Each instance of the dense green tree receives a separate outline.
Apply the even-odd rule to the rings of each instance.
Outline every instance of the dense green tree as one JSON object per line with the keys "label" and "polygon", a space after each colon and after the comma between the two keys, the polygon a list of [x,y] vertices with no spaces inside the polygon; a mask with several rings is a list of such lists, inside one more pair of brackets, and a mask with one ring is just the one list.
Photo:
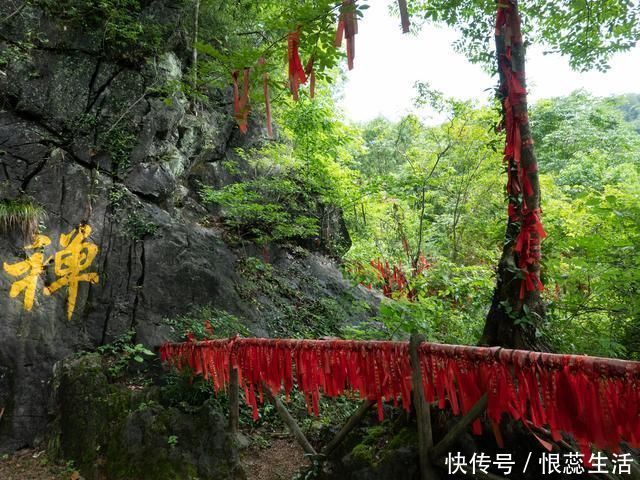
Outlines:
{"label": "dense green tree", "polygon": [[[640,34],[638,23],[640,16],[640,4],[623,0],[611,0],[593,3],[587,2],[537,0],[521,5],[515,0],[510,0],[498,6],[506,18],[506,26],[500,27],[494,22],[496,5],[476,0],[452,0],[424,1],[418,0],[411,5],[413,14],[428,21],[441,22],[457,28],[463,33],[457,45],[471,60],[482,62],[492,70],[499,73],[498,97],[503,98],[512,86],[510,78],[513,74],[526,89],[525,66],[525,41],[544,44],[553,51],[568,55],[573,68],[607,68],[607,61],[614,52],[628,50],[634,45]],[[529,264],[525,271],[519,268],[520,259],[516,247],[516,240],[521,230],[521,222],[510,215],[508,220],[503,251],[498,267],[496,288],[481,343],[537,349],[543,347],[535,333],[544,317],[544,307],[539,294],[535,289],[522,295],[521,284],[532,275],[539,276],[538,263]],[[540,195],[537,160],[534,150],[529,122],[525,121],[518,123],[519,136],[524,140],[521,163],[510,160],[509,171],[516,169],[518,163],[522,164],[532,188],[530,194],[509,197],[510,211],[519,211],[519,205],[526,204],[530,212],[539,209]],[[518,110],[527,119],[526,93],[519,101]],[[495,31],[495,51],[490,47],[491,33]],[[505,67],[512,72],[507,79]],[[505,103],[504,114],[509,114]],[[521,12],[524,19],[521,30]]]}
{"label": "dense green tree", "polygon": [[637,156],[640,137],[624,117],[624,112],[620,106],[623,99],[617,98],[597,99],[584,92],[575,92],[566,97],[541,101],[536,105],[532,115],[532,128],[540,157],[540,170],[544,173],[553,172],[557,183],[575,194],[592,189],[601,190],[605,184],[615,183],[628,174],[627,167],[640,162]]}
{"label": "dense green tree", "polygon": [[[528,42],[543,45],[547,51],[559,53],[568,56],[571,66],[581,70],[596,68],[606,71],[609,60],[614,53],[629,50],[640,38],[640,5],[637,1],[621,0],[580,1],[574,0],[530,0],[519,5],[523,19],[524,34]],[[493,37],[496,3],[480,0],[415,0],[409,4],[413,19],[442,23],[455,27],[462,34],[455,46],[473,61],[483,62],[490,70],[495,70]]]}
{"label": "dense green tree", "polygon": [[[417,122],[394,162],[372,175],[366,162],[380,152],[392,152],[396,135],[405,120],[395,123],[379,119],[362,125],[364,148],[355,151],[354,167],[367,174],[358,178],[364,192],[372,182],[380,191],[363,196],[356,212],[347,216],[354,244],[346,259],[365,267],[372,258],[381,258],[403,265],[417,294],[413,302],[399,297],[385,302],[380,317],[389,328],[383,335],[420,329],[437,341],[476,343],[482,331],[484,313],[490,300],[493,268],[499,257],[502,228],[503,185],[499,175],[502,153],[491,148],[501,141],[500,136],[488,127],[497,120],[495,110],[479,109],[460,102],[445,101],[458,107],[442,125],[430,126]],[[597,98],[579,91],[570,96],[540,101],[531,108],[531,124],[537,129],[536,144],[541,154],[542,205],[548,237],[545,242],[542,273],[546,288],[542,298],[548,309],[547,319],[537,332],[554,351],[637,358],[638,345],[640,286],[638,239],[639,225],[640,146],[634,126],[622,117],[621,98]],[[403,242],[403,234],[414,253],[422,216],[423,250],[432,267],[412,278]],[[465,185],[465,172],[473,172],[472,182],[458,212],[458,225],[462,234],[454,264],[453,228],[460,184]],[[351,270],[360,282],[379,286],[375,269]],[[453,144],[430,176],[438,152],[449,143]],[[421,185],[427,186],[423,213],[421,202]],[[475,162],[487,155],[479,169]]]}

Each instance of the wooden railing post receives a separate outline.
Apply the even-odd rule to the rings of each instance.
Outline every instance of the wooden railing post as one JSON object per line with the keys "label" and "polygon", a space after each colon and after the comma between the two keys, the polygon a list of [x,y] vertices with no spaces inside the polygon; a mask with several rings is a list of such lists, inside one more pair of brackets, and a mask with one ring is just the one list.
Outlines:
{"label": "wooden railing post", "polygon": [[422,381],[422,375],[418,349],[420,344],[425,340],[424,336],[413,334],[410,339],[410,358],[412,370],[412,396],[417,419],[419,458],[420,462],[421,480],[435,480],[439,478],[437,472],[431,462],[430,453],[433,446],[433,441],[430,410],[430,406],[425,399]]}
{"label": "wooden railing post", "polygon": [[230,365],[230,376],[228,397],[229,403],[229,431],[235,436],[237,436],[239,429],[239,381],[237,369],[232,365]]}
{"label": "wooden railing post", "polygon": [[292,416],[277,396],[272,394],[268,386],[263,383],[263,391],[268,400],[272,402],[283,421],[307,455],[316,456],[317,454]]}
{"label": "wooden railing post", "polygon": [[461,419],[452,427],[438,444],[434,447],[432,449],[430,453],[432,460],[436,460],[440,457],[445,455],[447,451],[463,433],[465,433],[470,425],[484,413],[488,402],[488,397],[485,393]]}
{"label": "wooden railing post", "polygon": [[333,452],[347,436],[362,420],[370,409],[376,402],[373,400],[365,400],[348,420],[347,422],[335,436],[324,448],[321,453],[326,456],[327,456]]}

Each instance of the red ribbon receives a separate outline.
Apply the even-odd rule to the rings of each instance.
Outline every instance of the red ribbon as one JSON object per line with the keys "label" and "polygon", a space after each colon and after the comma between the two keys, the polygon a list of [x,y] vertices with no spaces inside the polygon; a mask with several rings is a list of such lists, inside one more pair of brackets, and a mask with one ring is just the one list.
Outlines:
{"label": "red ribbon", "polygon": [[343,36],[346,40],[346,44],[348,69],[352,70],[354,65],[355,51],[355,36],[358,32],[358,27],[356,9],[356,4],[355,0],[343,0],[340,10],[340,14],[336,33],[335,46],[338,47],[342,44]]}
{"label": "red ribbon", "polygon": [[294,100],[298,100],[299,96],[298,92],[299,90],[299,85],[306,83],[306,76],[299,56],[300,30],[298,29],[297,31],[288,33],[288,51],[289,73],[289,83],[291,92]]}
{"label": "red ribbon", "polygon": [[242,133],[246,133],[248,128],[248,116],[250,111],[249,98],[249,77],[250,69],[246,67],[243,72],[243,86],[241,96],[239,93],[238,79],[239,71],[232,71],[234,100],[234,116]]}
{"label": "red ribbon", "polygon": [[310,85],[309,96],[313,99],[315,95],[315,79],[314,62],[315,60],[314,55],[311,55],[305,67],[305,72],[306,76],[310,79]]}
{"label": "red ribbon", "polygon": [[540,259],[540,242],[546,236],[540,220],[540,209],[530,210],[527,200],[535,193],[529,175],[536,171],[522,165],[522,148],[531,146],[534,142],[529,138],[523,140],[521,136],[521,127],[528,122],[526,110],[522,108],[526,99],[526,90],[523,86],[525,73],[513,70],[511,51],[512,45],[523,42],[520,32],[520,21],[514,6],[513,0],[509,0],[505,3],[499,4],[496,19],[496,36],[502,36],[505,46],[505,53],[499,58],[499,65],[502,76],[503,113],[504,113],[503,125],[506,135],[504,154],[504,160],[508,168],[507,191],[510,197],[508,214],[510,222],[520,224],[520,230],[515,245],[515,251],[518,256],[518,265],[522,272],[519,298],[523,299],[528,291],[542,291],[543,286],[538,275]]}

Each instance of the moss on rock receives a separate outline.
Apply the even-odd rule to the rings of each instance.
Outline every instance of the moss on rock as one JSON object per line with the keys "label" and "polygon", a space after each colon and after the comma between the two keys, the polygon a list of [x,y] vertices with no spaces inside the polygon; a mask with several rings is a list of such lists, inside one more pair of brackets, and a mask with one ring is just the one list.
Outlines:
{"label": "moss on rock", "polygon": [[87,354],[63,362],[56,372],[56,419],[50,447],[51,455],[71,460],[88,480],[107,478],[114,480],[135,478],[140,480],[227,479],[244,478],[230,437],[225,431],[225,418],[208,402],[189,413],[161,404],[158,386],[135,387],[109,382],[101,358],[98,354]]}

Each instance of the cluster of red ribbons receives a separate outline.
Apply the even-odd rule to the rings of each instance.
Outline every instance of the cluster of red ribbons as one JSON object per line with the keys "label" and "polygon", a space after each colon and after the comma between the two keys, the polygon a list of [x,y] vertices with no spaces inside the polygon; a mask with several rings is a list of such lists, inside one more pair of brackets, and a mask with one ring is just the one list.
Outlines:
{"label": "cluster of red ribbons", "polygon": [[[464,414],[486,393],[488,397],[487,417],[500,445],[501,439],[499,425],[505,414],[537,430],[548,428],[554,440],[559,440],[561,432],[570,433],[585,450],[591,445],[616,452],[621,441],[625,441],[635,448],[640,447],[640,362],[636,362],[581,356],[561,355],[494,348],[460,346],[423,343],[419,348],[423,388],[427,401],[437,403],[440,408],[450,407],[454,414]],[[320,394],[331,397],[356,392],[360,398],[377,401],[380,419],[384,400],[399,404],[408,410],[411,404],[411,369],[408,342],[377,342],[236,338],[230,339],[166,344],[161,347],[162,360],[181,369],[185,368],[210,380],[218,392],[228,386],[230,368],[237,369],[247,403],[252,406],[256,419],[258,405],[263,399],[263,389],[267,388],[274,394],[283,390],[288,395],[295,384],[306,396],[309,409],[317,414]],[[474,433],[481,433],[481,421],[473,424]]]}
{"label": "cluster of red ribbons", "polygon": [[299,85],[306,83],[307,79],[299,54],[300,35],[300,31],[299,29],[288,34],[288,54],[289,76],[289,86],[294,100],[298,100],[299,94],[298,96]]}
{"label": "cluster of red ribbons", "polygon": [[[299,28],[287,35],[288,47],[287,55],[288,59],[289,88],[294,99],[299,100],[299,86],[310,80],[310,97],[314,99],[315,87],[314,55],[311,55],[304,68],[300,58],[299,51],[301,30]],[[345,37],[346,41],[347,59],[349,70],[353,69],[355,54],[355,36],[358,32],[358,26],[355,0],[342,0],[335,40],[336,47],[340,47]],[[241,94],[238,82],[239,71],[232,72],[234,92],[234,115],[242,133],[246,133],[248,126],[248,116],[250,111],[249,100],[249,68],[244,68],[242,93]],[[271,110],[268,83],[268,73],[263,73],[263,84],[268,136],[273,137],[271,117]],[[408,32],[410,23],[406,0],[398,0],[403,32]],[[265,63],[263,57],[258,62],[262,67]]]}
{"label": "cluster of red ribbons", "polygon": [[544,288],[538,276],[540,261],[540,242],[546,236],[540,220],[540,208],[530,208],[526,201],[534,192],[529,176],[533,171],[522,163],[522,148],[530,147],[533,143],[532,138],[521,138],[521,125],[528,123],[526,108],[526,91],[524,87],[524,71],[517,71],[512,61],[512,46],[522,43],[520,19],[515,8],[514,0],[509,0],[498,5],[496,25],[496,36],[502,37],[505,48],[499,59],[502,82],[501,88],[504,118],[503,123],[506,134],[506,144],[504,152],[504,160],[508,167],[507,191],[509,195],[509,217],[511,222],[520,224],[520,232],[516,242],[515,250],[518,255],[518,265],[523,275],[520,294],[522,300],[528,291],[540,291]]}
{"label": "cluster of red ribbons", "polygon": [[[388,261],[383,262],[379,259],[371,260],[370,265],[374,268],[379,280],[383,282],[382,287],[382,292],[384,296],[391,298],[394,293],[399,293],[411,300],[416,299],[416,289],[411,287],[401,263],[390,265]],[[421,274],[426,270],[432,266],[426,259],[423,254],[420,254],[415,270],[412,271],[412,278]]]}
{"label": "cluster of red ribbons", "polygon": [[[307,82],[308,77],[310,80],[310,97],[314,98],[315,86],[314,57],[311,56],[304,69],[299,55],[300,33],[299,29],[288,34],[288,53],[289,87],[294,99],[299,100],[299,86]],[[248,127],[248,117],[250,110],[249,100],[250,68],[244,68],[242,93],[240,91],[238,79],[239,75],[239,70],[232,71],[234,102],[234,116],[241,132],[246,134]],[[273,134],[269,85],[269,74],[265,71],[262,76],[265,101],[265,110],[268,136],[273,139]],[[263,56],[257,62],[263,69],[266,63]]]}
{"label": "cluster of red ribbons", "polygon": [[[249,102],[250,72],[251,68],[243,68],[243,78],[242,91],[240,91],[238,78],[240,74],[239,70],[232,71],[234,105],[234,116],[241,132],[246,133],[248,129],[248,118],[251,108]],[[263,75],[263,89],[265,100],[265,109],[268,136],[272,138],[273,136],[270,99],[268,81],[269,77],[266,71]],[[264,58],[260,58],[258,63],[262,68],[265,64]]]}
{"label": "cluster of red ribbons", "polygon": [[375,260],[371,260],[370,264],[374,269],[379,278],[383,283],[382,288],[382,292],[384,296],[391,298],[394,292],[403,292],[408,286],[408,282],[403,270],[401,264],[394,265],[390,266],[389,261],[382,262],[379,258]]}
{"label": "cluster of red ribbons", "polygon": [[355,54],[355,36],[358,32],[358,27],[356,9],[356,4],[355,0],[343,0],[340,11],[339,19],[336,33],[335,44],[336,47],[340,47],[343,41],[343,36],[346,40],[346,45],[348,69],[353,70]]}
{"label": "cluster of red ribbons", "polygon": [[311,55],[304,68],[299,55],[300,35],[300,28],[296,31],[288,34],[288,54],[289,76],[289,84],[293,99],[298,101],[299,95],[298,93],[300,84],[304,84],[309,80],[310,82],[310,90],[309,92],[310,98],[314,98],[315,92],[315,86],[314,55]]}

